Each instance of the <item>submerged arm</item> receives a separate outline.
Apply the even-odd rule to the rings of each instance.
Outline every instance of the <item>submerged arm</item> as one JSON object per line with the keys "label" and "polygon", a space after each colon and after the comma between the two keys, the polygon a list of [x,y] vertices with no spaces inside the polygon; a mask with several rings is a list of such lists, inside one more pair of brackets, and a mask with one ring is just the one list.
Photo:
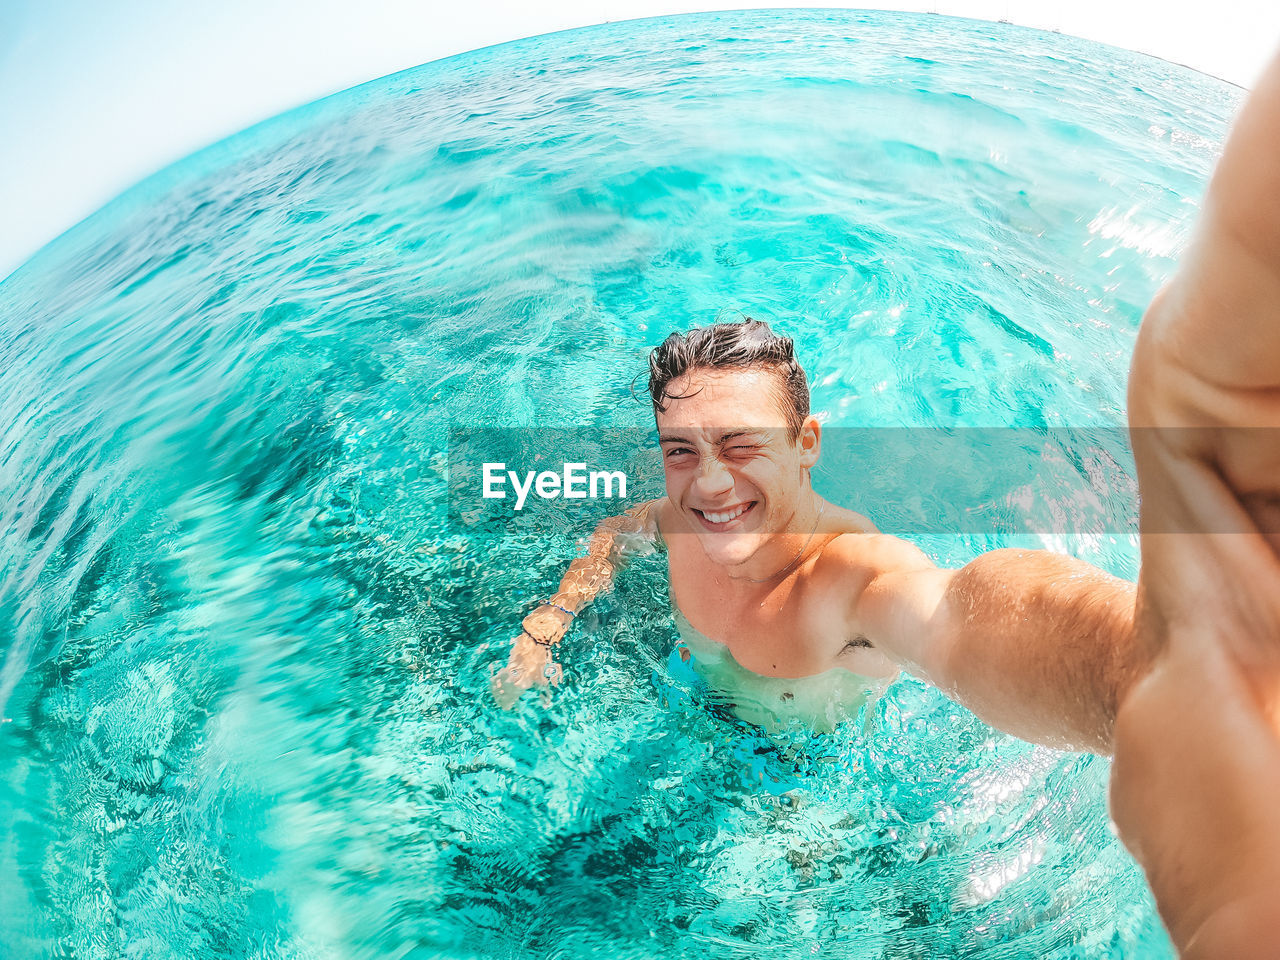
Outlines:
{"label": "submerged arm", "polygon": [[544,669],[551,661],[551,647],[562,639],[579,612],[601,593],[609,589],[618,570],[624,565],[630,553],[628,546],[634,538],[653,539],[657,536],[656,517],[657,501],[651,501],[599,522],[588,542],[586,554],[572,562],[563,577],[557,591],[524,618],[520,632],[514,640],[508,665],[494,677],[493,688],[499,703],[505,707],[511,706],[523,690],[534,684],[546,681]]}
{"label": "submerged arm", "polygon": [[563,576],[557,591],[548,598],[548,604],[540,606],[527,617],[521,627],[538,639],[551,643],[559,642],[574,618],[558,608],[563,608],[575,615],[601,593],[609,589],[618,570],[624,567],[629,554],[626,546],[632,536],[653,536],[651,513],[656,502],[650,501],[620,515],[604,519],[597,526],[588,542],[586,554],[572,562]]}
{"label": "submerged arm", "polygon": [[1138,671],[1133,625],[1135,586],[1077,559],[1043,551],[999,550],[983,554],[959,570],[936,569],[916,548],[903,544],[901,564],[874,577],[859,597],[854,617],[871,642],[889,656],[940,688],[991,725],[1023,739],[1065,749],[1110,753],[1115,710]]}

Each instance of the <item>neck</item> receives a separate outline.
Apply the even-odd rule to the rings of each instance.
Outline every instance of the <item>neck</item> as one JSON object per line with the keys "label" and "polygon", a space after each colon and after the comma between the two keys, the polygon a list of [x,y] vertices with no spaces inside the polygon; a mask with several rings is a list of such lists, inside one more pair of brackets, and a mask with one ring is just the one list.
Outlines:
{"label": "neck", "polygon": [[767,543],[748,560],[742,564],[726,568],[729,578],[747,585],[775,583],[794,571],[811,555],[817,532],[817,528],[826,504],[810,490],[805,507],[796,511],[787,525],[787,530],[770,538]]}

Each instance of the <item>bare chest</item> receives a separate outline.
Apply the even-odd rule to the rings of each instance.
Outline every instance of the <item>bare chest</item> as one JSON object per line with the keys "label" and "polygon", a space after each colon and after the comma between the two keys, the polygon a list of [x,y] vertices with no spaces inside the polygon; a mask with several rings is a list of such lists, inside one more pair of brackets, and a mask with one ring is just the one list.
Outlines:
{"label": "bare chest", "polygon": [[667,551],[671,598],[690,625],[702,635],[727,647],[741,667],[767,677],[808,677],[838,666],[849,666],[841,656],[848,644],[849,626],[836,597],[824,596],[804,567],[777,583],[757,584],[734,580],[695,554],[696,543],[682,549],[675,545]]}

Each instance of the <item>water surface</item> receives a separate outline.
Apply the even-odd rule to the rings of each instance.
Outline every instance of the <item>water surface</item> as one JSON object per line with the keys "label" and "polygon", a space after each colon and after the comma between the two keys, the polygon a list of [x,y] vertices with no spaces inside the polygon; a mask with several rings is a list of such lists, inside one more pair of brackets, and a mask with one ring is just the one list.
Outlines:
{"label": "water surface", "polygon": [[[551,591],[587,528],[540,538],[474,536],[449,523],[445,492],[449,425],[635,427],[648,421],[628,389],[648,350],[672,330],[741,310],[793,334],[828,426],[1077,428],[1122,426],[1125,372],[1140,314],[1185,242],[1239,89],[1160,61],[1054,34],[932,16],[789,10],[724,13],[622,23],[487,48],[370,83],[253,128],[152,177],[46,248],[0,286],[0,781],[0,952],[9,957],[353,958],[666,956],[1013,957],[1172,956],[1138,870],[1111,834],[1105,810],[1106,761],[1034,748],[995,732],[921,682],[902,679],[867,713],[825,735],[770,737],[735,719],[669,659],[676,639],[660,557],[641,559],[565,642],[566,682],[545,707],[531,696],[512,714],[495,709],[486,686],[528,604]],[[1062,536],[1037,539],[1132,578],[1138,553],[1127,535]],[[939,563],[956,564],[1015,539],[994,532],[917,538]]]}

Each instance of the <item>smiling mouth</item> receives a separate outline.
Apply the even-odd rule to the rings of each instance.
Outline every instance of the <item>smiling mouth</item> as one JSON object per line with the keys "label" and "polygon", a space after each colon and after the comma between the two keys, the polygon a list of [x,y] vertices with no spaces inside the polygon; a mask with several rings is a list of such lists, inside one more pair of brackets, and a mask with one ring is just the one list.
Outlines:
{"label": "smiling mouth", "polygon": [[754,509],[757,501],[751,501],[732,508],[720,511],[705,511],[691,508],[706,528],[713,530],[724,530],[739,521]]}

